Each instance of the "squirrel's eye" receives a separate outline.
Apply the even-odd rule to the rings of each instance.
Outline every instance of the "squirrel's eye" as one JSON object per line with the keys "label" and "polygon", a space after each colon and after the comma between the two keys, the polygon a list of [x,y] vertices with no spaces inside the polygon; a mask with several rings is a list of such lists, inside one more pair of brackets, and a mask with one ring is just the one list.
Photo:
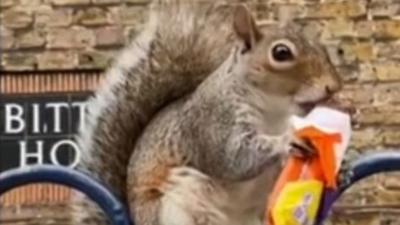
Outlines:
{"label": "squirrel's eye", "polygon": [[298,52],[295,44],[291,41],[287,39],[281,39],[272,43],[268,53],[268,60],[271,67],[276,70],[284,70],[289,69],[296,65],[297,61]]}
{"label": "squirrel's eye", "polygon": [[294,56],[291,50],[287,45],[283,44],[277,44],[272,50],[272,54],[274,59],[279,62],[289,61],[294,59]]}

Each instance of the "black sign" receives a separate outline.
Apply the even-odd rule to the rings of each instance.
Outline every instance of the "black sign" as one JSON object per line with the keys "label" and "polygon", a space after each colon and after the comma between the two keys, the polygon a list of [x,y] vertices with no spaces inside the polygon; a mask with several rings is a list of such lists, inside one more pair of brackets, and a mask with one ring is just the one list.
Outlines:
{"label": "black sign", "polygon": [[73,139],[79,128],[84,125],[84,116],[86,101],[88,94],[41,95],[28,96],[2,95],[0,98],[0,172],[12,168],[21,167],[33,164],[53,164],[73,167],[79,162],[80,151]]}

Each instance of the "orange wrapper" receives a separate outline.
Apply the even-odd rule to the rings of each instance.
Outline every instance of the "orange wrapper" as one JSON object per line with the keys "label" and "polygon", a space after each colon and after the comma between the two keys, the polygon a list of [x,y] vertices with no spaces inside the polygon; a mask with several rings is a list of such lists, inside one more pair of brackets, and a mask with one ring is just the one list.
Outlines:
{"label": "orange wrapper", "polygon": [[[317,154],[313,158],[307,159],[303,159],[293,156],[289,158],[287,163],[280,175],[272,193],[269,198],[267,210],[267,214],[268,224],[272,225],[295,224],[301,224],[299,223],[291,222],[289,223],[281,222],[277,224],[272,214],[274,209],[278,207],[276,205],[278,198],[282,195],[282,190],[290,184],[301,181],[318,181],[322,183],[324,187],[332,188],[336,188],[336,171],[338,171],[336,160],[335,148],[335,144],[342,142],[340,133],[327,133],[312,126],[308,126],[301,129],[295,134],[299,137],[310,140],[310,141],[317,150]],[[315,212],[307,213],[310,214],[314,214]]]}

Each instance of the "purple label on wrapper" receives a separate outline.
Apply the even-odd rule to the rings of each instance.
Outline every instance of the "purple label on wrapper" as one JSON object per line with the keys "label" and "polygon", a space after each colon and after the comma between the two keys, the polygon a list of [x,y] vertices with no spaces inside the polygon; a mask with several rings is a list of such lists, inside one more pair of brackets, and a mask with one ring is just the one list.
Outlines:
{"label": "purple label on wrapper", "polygon": [[329,212],[330,212],[332,207],[334,203],[337,199],[339,195],[340,194],[336,191],[331,189],[326,189],[324,192],[323,198],[322,198],[321,202],[317,219],[315,225],[322,225],[325,219],[329,216]]}

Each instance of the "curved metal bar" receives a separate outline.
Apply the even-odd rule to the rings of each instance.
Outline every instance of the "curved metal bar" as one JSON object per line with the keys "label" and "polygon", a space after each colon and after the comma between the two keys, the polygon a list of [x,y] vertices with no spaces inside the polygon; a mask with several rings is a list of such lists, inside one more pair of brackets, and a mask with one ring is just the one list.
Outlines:
{"label": "curved metal bar", "polygon": [[367,177],[378,173],[400,171],[400,152],[392,151],[390,152],[381,152],[372,154],[361,158],[355,161],[351,167],[351,179],[349,183],[341,187],[340,192],[342,193],[348,189],[352,185],[358,181]]}
{"label": "curved metal bar", "polygon": [[[14,169],[0,174],[0,196],[11,189],[24,185],[41,182],[48,182],[62,185],[79,190],[84,193],[101,207],[114,225],[132,225],[129,215],[121,202],[117,200],[111,192],[98,182],[84,174],[74,170],[58,166],[44,165],[46,166],[34,166],[23,169]],[[375,153],[361,158],[353,163],[349,172],[349,183],[342,185],[339,190],[325,190],[324,196],[321,207],[320,214],[316,224],[322,224],[328,215],[334,203],[347,189],[360,180],[375,174],[385,172],[400,171],[400,152],[385,152]]]}
{"label": "curved metal bar", "polygon": [[67,168],[59,166],[42,165],[40,166],[32,166],[22,169],[13,169],[0,174],[0,196],[11,189],[25,185],[34,183],[45,182],[63,185],[80,191],[85,194],[91,199],[99,205],[109,218],[113,225],[132,225],[129,215],[121,202],[105,187],[98,182],[83,173]]}
{"label": "curved metal bar", "polygon": [[316,224],[320,225],[327,217],[332,208],[333,205],[344,192],[357,182],[372,175],[385,172],[389,172],[400,171],[400,152],[391,151],[389,152],[384,152],[374,153],[370,155],[365,156],[355,161],[351,166],[349,172],[349,182],[346,184],[342,184],[338,190],[325,190],[324,196],[321,204],[321,208],[319,217]]}

